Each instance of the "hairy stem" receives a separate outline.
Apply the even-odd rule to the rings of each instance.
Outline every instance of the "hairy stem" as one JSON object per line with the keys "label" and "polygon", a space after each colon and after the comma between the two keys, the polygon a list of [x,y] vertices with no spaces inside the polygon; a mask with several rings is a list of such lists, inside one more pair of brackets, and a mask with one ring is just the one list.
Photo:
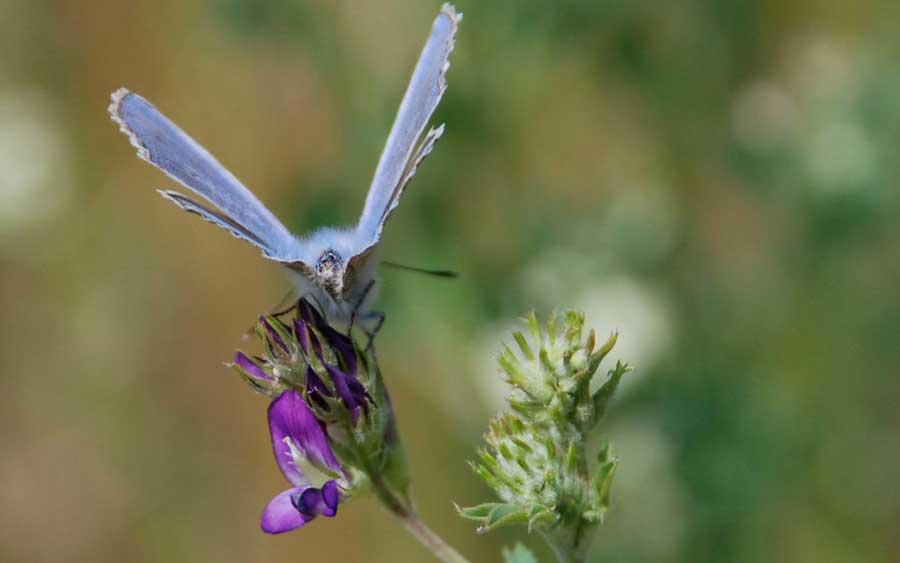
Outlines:
{"label": "hairy stem", "polygon": [[470,563],[467,559],[448,544],[422,521],[412,507],[407,504],[396,495],[385,482],[379,478],[373,480],[372,485],[376,495],[385,507],[400,523],[411,534],[439,560],[445,563]]}

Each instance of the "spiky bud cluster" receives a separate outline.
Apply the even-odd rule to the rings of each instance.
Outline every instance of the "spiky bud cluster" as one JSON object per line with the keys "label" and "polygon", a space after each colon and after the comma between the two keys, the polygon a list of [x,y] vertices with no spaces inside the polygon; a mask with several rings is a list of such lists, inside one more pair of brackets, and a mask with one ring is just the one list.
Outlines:
{"label": "spiky bud cluster", "polygon": [[492,420],[477,462],[470,463],[474,470],[497,494],[502,502],[492,502],[459,509],[461,515],[480,522],[480,531],[487,531],[505,524],[520,523],[540,532],[554,545],[571,552],[572,542],[581,550],[587,545],[591,529],[602,520],[609,504],[609,492],[617,462],[607,445],[603,447],[593,464],[589,464],[586,449],[587,435],[602,418],[621,378],[630,368],[618,362],[603,383],[591,386],[601,362],[615,344],[617,335],[613,334],[598,348],[593,329],[584,337],[584,315],[570,310],[561,319],[554,313],[542,329],[533,313],[526,320],[527,330],[513,332],[514,345],[505,345],[497,357],[501,370],[512,389],[507,398],[511,411]]}

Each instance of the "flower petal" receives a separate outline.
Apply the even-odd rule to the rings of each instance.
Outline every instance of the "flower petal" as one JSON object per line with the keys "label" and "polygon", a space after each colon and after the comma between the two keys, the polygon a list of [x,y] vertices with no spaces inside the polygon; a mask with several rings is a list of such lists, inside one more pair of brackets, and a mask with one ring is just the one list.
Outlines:
{"label": "flower petal", "polygon": [[242,352],[237,352],[235,355],[235,364],[250,377],[268,382],[274,381],[274,378],[263,370],[258,363],[246,355]]}
{"label": "flower petal", "polygon": [[304,298],[298,303],[298,314],[303,321],[318,327],[318,325],[324,324],[324,319],[316,307],[315,307]]}
{"label": "flower petal", "polygon": [[310,341],[313,351],[318,359],[321,361],[323,357],[323,350],[320,342],[318,337],[314,331],[308,331]]}
{"label": "flower petal", "polygon": [[368,414],[368,410],[366,400],[371,398],[362,385],[356,378],[347,375],[331,365],[325,364],[325,367],[331,378],[335,389],[346,407],[353,415],[354,424],[360,407]]}
{"label": "flower petal", "polygon": [[295,493],[291,498],[292,504],[300,513],[310,517],[315,517],[320,512],[320,505],[324,507],[324,502],[322,498],[321,490],[314,487],[311,487],[299,493]]}
{"label": "flower petal", "polygon": [[326,436],[320,424],[300,394],[294,390],[286,390],[270,405],[268,415],[274,454],[279,465],[286,478],[297,487],[308,485],[307,479],[295,462],[289,445],[284,441],[288,438],[302,455],[322,471],[332,474],[343,474],[343,469],[329,446]]}
{"label": "flower petal", "polygon": [[318,406],[324,410],[329,410],[328,404],[323,397],[333,397],[333,394],[324,382],[312,368],[308,366],[306,372],[306,384],[307,396]]}
{"label": "flower petal", "polygon": [[[260,322],[268,335],[270,340],[283,350],[286,355],[290,353],[286,344],[280,333],[287,332],[287,328],[281,322],[274,318],[260,316]],[[276,328],[275,322],[282,326]]]}
{"label": "flower petal", "polygon": [[357,359],[352,340],[345,335],[338,332],[331,327],[327,327],[328,331],[322,331],[334,351],[338,353],[342,359],[342,368],[351,376],[356,377],[358,372]]}
{"label": "flower petal", "polygon": [[264,509],[261,520],[261,527],[264,532],[272,534],[277,534],[293,530],[312,520],[316,516],[302,515],[292,503],[292,496],[303,493],[304,488],[293,488],[282,492],[275,496]]}
{"label": "flower petal", "polygon": [[356,375],[357,365],[357,360],[352,339],[347,335],[335,329],[312,307],[310,307],[312,314],[307,316],[306,321],[314,326],[317,331],[322,334],[325,339],[335,352],[338,353],[343,360],[343,366],[347,372],[354,376]]}
{"label": "flower petal", "polygon": [[327,517],[332,517],[336,515],[339,501],[339,493],[336,481],[330,480],[324,484],[321,490],[322,498],[325,505],[325,509],[323,509],[322,514]]}
{"label": "flower petal", "polygon": [[293,319],[293,325],[296,338],[304,354],[308,355],[309,351],[309,331],[307,325],[299,319]]}
{"label": "flower petal", "polygon": [[[298,306],[299,320],[295,320],[295,324],[300,322],[313,326],[325,339],[329,346],[342,357],[344,366],[349,373],[355,376],[356,372],[356,356],[351,338],[332,327],[319,312],[316,308],[305,300],[301,300]],[[316,350],[321,360],[321,348]]]}
{"label": "flower petal", "polygon": [[310,518],[320,515],[328,517],[332,517],[336,515],[339,501],[339,491],[336,481],[330,480],[324,484],[321,489],[311,487],[291,495],[291,502],[298,512]]}

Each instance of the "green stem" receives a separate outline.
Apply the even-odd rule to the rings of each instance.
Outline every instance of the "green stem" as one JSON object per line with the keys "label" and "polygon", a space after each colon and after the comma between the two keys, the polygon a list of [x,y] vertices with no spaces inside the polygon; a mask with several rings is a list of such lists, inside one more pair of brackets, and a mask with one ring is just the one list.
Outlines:
{"label": "green stem", "polygon": [[433,553],[437,559],[445,563],[469,563],[467,559],[449,545],[423,522],[413,511],[403,516],[396,515],[407,531],[411,533],[423,545]]}
{"label": "green stem", "polygon": [[372,483],[374,492],[384,506],[401,524],[411,534],[439,560],[445,563],[470,563],[467,559],[448,544],[422,521],[413,508],[398,497],[385,482],[380,479],[373,479]]}
{"label": "green stem", "polygon": [[[583,520],[579,517],[572,524],[561,527],[551,532],[541,533],[542,537],[551,549],[559,563],[584,563],[587,559],[587,555],[596,526]],[[591,485],[590,470],[587,457],[584,432],[583,430],[571,438],[569,451],[574,452],[574,462],[572,466],[581,482],[581,488],[588,489]]]}
{"label": "green stem", "polygon": [[558,530],[554,532],[541,534],[546,544],[550,547],[559,563],[583,563],[587,560],[587,556],[595,525],[581,523],[573,530]]}

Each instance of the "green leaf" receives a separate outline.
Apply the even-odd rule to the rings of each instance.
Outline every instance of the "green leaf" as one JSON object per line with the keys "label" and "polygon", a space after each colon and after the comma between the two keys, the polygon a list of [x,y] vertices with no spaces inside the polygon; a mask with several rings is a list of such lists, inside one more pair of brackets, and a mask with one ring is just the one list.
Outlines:
{"label": "green leaf", "polygon": [[582,513],[582,519],[591,524],[602,523],[604,518],[605,510],[590,510]]}
{"label": "green leaf", "polygon": [[565,333],[566,344],[568,348],[575,348],[581,344],[581,339],[584,323],[584,315],[573,310],[569,310],[565,313],[566,335]]}
{"label": "green leaf", "polygon": [[622,376],[630,370],[629,365],[618,362],[616,367],[609,372],[609,378],[593,396],[594,416],[594,423],[599,422],[605,415],[608,403],[616,391]]}
{"label": "green leaf", "polygon": [[514,548],[511,549],[504,547],[502,552],[505,563],[538,563],[538,561],[534,554],[526,547],[520,543],[517,543]]}
{"label": "green leaf", "polygon": [[498,504],[489,514],[482,527],[479,531],[489,531],[501,526],[517,523],[524,523],[528,521],[528,514],[516,506],[511,504]]}
{"label": "green leaf", "polygon": [[548,507],[540,505],[535,505],[529,514],[528,523],[529,532],[536,528],[540,527],[544,524],[552,525],[556,523],[559,518],[555,511]]}
{"label": "green leaf", "polygon": [[508,346],[504,345],[497,359],[501,368],[509,377],[511,381],[516,382],[522,378],[520,373],[518,360],[513,352]]}
{"label": "green leaf", "polygon": [[571,443],[566,453],[565,463],[565,467],[567,471],[574,474],[577,470],[579,462],[579,451],[575,444]]}
{"label": "green leaf", "polygon": [[549,353],[546,347],[542,347],[539,353],[540,362],[544,372],[552,378],[551,381],[555,383],[558,378],[558,374],[556,372],[556,367],[550,358]]}
{"label": "green leaf", "polygon": [[468,507],[462,507],[455,505],[457,511],[462,517],[473,520],[482,521],[486,520],[490,513],[497,507],[501,505],[501,503],[490,502]]}
{"label": "green leaf", "polygon": [[514,444],[519,448],[523,450],[528,453],[532,453],[534,451],[533,448],[520,438],[514,436],[510,438]]}
{"label": "green leaf", "polygon": [[529,361],[533,361],[535,357],[533,352],[527,341],[521,331],[517,331],[512,334],[519,347],[522,352],[523,356]]}
{"label": "green leaf", "polygon": [[558,315],[557,311],[553,310],[549,315],[547,321],[547,329],[548,339],[551,343],[556,340],[557,319]]}
{"label": "green leaf", "polygon": [[595,369],[606,355],[610,352],[617,342],[618,332],[612,333],[604,345],[591,355],[591,364]]}
{"label": "green leaf", "polygon": [[496,490],[504,485],[499,481],[489,469],[484,466],[471,461],[467,463],[473,471],[490,487]]}
{"label": "green leaf", "polygon": [[609,443],[605,443],[601,448],[598,454],[597,461],[599,464],[603,464],[610,460],[611,456],[611,447]]}
{"label": "green leaf", "polygon": [[[613,458],[608,461],[599,464],[594,472],[593,479],[593,485],[597,494],[598,503],[601,508],[606,508],[609,504],[609,497],[613,479],[618,462],[617,458]],[[601,453],[601,456],[609,456],[608,450],[604,448],[605,451]]]}
{"label": "green leaf", "polygon": [[532,338],[533,342],[540,345],[542,341],[542,337],[537,318],[533,310],[529,314],[527,318],[527,322]]}

